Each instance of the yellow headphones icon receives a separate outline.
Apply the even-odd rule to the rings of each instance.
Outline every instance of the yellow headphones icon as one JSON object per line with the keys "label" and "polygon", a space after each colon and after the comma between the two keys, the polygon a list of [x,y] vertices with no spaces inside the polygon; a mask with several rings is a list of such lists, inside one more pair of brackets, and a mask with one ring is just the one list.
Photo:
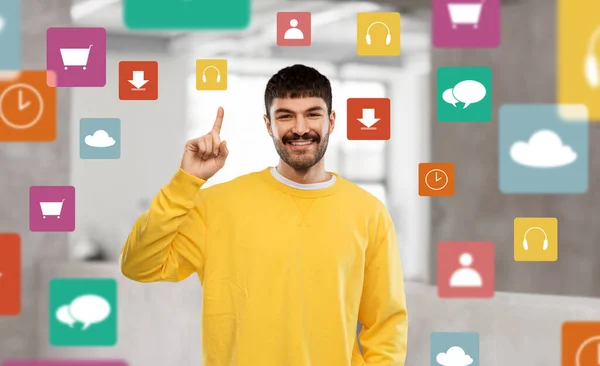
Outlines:
{"label": "yellow headphones icon", "polygon": [[524,234],[523,242],[523,246],[525,250],[528,250],[528,242],[526,237],[529,232],[530,231],[535,229],[539,230],[544,234],[544,238],[545,238],[543,242],[543,250],[547,250],[549,245],[548,242],[548,238],[546,233],[542,228],[538,227],[530,227]]}
{"label": "yellow headphones icon", "polygon": [[217,67],[210,65],[211,66],[207,66],[203,71],[202,76],[202,80],[205,84],[207,82],[206,75],[207,68],[208,69],[213,68],[217,71],[217,75],[216,82],[219,83],[221,79],[221,77],[219,69]]}
{"label": "yellow headphones icon", "polygon": [[391,32],[389,28],[385,23],[378,21],[371,23],[367,29],[366,34],[366,41],[367,45],[371,45],[371,37],[369,33],[372,26],[376,24],[380,24],[384,26],[387,30],[386,43],[386,45],[389,45],[391,42]]}
{"label": "yellow headphones icon", "polygon": [[587,54],[584,68],[585,76],[589,86],[596,88],[600,85],[600,72],[597,57],[595,56],[593,48],[597,43],[598,39],[600,36],[600,27],[597,27],[594,31],[588,43],[587,50]]}

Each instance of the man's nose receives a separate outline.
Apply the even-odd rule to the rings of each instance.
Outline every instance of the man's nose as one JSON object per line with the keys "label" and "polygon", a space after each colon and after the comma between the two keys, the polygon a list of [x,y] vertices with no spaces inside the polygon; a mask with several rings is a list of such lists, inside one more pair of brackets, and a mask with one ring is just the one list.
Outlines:
{"label": "man's nose", "polygon": [[292,130],[292,132],[301,136],[308,132],[309,132],[308,126],[303,116],[300,116],[296,118],[295,124]]}

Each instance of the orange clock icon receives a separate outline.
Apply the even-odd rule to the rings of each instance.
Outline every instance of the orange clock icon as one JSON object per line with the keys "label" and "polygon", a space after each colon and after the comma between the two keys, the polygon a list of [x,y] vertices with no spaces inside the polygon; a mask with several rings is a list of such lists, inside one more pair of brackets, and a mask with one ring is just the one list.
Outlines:
{"label": "orange clock icon", "polygon": [[0,79],[0,142],[32,142],[55,141],[57,132],[56,88],[48,86],[48,73],[44,70],[38,71],[20,71],[12,79],[4,78]]}
{"label": "orange clock icon", "polygon": [[419,166],[419,196],[454,196],[454,163],[421,163]]}
{"label": "orange clock icon", "polygon": [[10,86],[4,90],[0,96],[0,119],[9,126],[15,129],[25,129],[33,127],[41,119],[43,112],[44,104],[42,96],[35,88],[28,84],[23,83],[19,83]]}
{"label": "orange clock icon", "polygon": [[439,169],[431,169],[426,175],[425,179],[425,183],[430,190],[438,191],[444,189],[447,185],[449,181],[447,174],[443,170]]}

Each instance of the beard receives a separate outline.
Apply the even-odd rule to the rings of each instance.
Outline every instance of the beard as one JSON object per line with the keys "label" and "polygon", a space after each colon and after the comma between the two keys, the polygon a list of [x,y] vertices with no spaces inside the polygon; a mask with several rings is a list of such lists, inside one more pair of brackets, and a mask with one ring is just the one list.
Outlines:
{"label": "beard", "polygon": [[[298,171],[305,171],[307,170],[319,162],[324,156],[327,149],[329,133],[327,133],[322,137],[312,131],[301,136],[294,133],[289,133],[283,136],[280,140],[273,137],[274,146],[281,159],[289,166]],[[289,143],[296,140],[310,140],[314,143],[307,150],[293,150]]]}

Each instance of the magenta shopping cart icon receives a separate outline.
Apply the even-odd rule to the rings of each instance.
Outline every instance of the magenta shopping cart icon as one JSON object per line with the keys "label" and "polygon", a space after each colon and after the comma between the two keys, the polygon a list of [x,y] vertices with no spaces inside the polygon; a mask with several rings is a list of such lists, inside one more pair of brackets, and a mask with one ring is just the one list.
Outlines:
{"label": "magenta shopping cart icon", "polygon": [[491,48],[500,46],[501,26],[501,0],[433,0],[432,19],[432,38],[434,46],[440,48]]}
{"label": "magenta shopping cart icon", "polygon": [[40,202],[40,205],[42,213],[44,219],[48,216],[55,216],[59,219],[61,214],[62,208],[65,200],[64,199],[60,202]]}
{"label": "magenta shopping cart icon", "polygon": [[75,189],[71,186],[32,186],[30,189],[30,230],[33,232],[71,232],[75,230]]}
{"label": "magenta shopping cart icon", "polygon": [[453,25],[453,28],[455,28],[459,25],[470,25],[476,28],[479,26],[480,19],[483,3],[474,3],[470,4],[460,3],[448,3],[447,5],[451,21]]}
{"label": "magenta shopping cart icon", "polygon": [[89,48],[61,48],[60,51],[65,71],[70,67],[75,66],[82,67],[83,70],[86,70],[87,64],[91,50],[93,45],[90,45]]}
{"label": "magenta shopping cart icon", "polygon": [[52,28],[47,29],[46,38],[46,69],[54,74],[55,78],[52,87],[104,87],[106,83],[106,30],[102,28],[71,27],[67,28]]}

